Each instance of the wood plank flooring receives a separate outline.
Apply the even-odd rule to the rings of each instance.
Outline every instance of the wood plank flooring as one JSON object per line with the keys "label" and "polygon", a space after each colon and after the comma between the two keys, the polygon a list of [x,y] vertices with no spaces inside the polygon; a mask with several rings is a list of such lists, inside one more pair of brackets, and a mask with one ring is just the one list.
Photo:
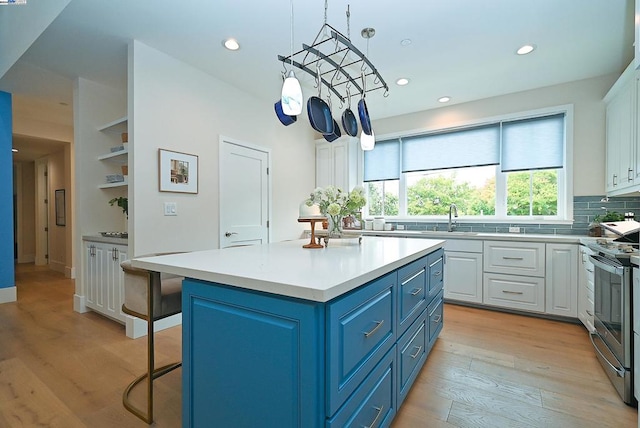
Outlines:
{"label": "wood plank flooring", "polygon": [[[442,427],[637,427],[637,410],[622,403],[597,361],[585,330],[578,325],[446,304],[445,309],[445,326],[414,386],[393,423],[393,428]],[[31,265],[17,265],[18,302],[0,305],[0,427],[143,427],[147,425],[122,408],[121,393],[133,378],[144,371],[146,358],[146,338],[131,340],[124,335],[124,326],[93,313],[79,314],[72,310],[74,283],[55,272]],[[181,418],[180,382],[182,373],[179,369],[156,381],[156,427],[179,427]],[[160,365],[179,360],[181,352],[181,328],[175,327],[156,334],[157,361]],[[134,396],[143,405],[143,395]]]}

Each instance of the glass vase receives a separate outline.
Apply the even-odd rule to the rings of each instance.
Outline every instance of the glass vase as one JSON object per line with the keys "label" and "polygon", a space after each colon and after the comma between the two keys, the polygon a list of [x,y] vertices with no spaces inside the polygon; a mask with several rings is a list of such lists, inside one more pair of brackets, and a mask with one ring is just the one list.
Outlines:
{"label": "glass vase", "polygon": [[329,237],[341,237],[343,228],[342,219],[342,215],[328,215],[328,233]]}

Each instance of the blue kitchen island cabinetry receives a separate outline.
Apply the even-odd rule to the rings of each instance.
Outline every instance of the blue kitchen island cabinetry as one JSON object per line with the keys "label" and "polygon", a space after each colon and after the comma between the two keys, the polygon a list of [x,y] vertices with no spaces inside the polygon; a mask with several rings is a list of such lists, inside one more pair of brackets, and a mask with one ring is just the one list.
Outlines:
{"label": "blue kitchen island cabinetry", "polygon": [[[362,246],[333,243],[327,249],[294,251],[291,243],[271,244],[241,251],[232,249],[193,253],[193,257],[201,257],[200,262],[188,261],[187,257],[164,256],[137,260],[138,266],[185,275],[183,287],[183,427],[302,427],[389,426],[421,368],[442,326],[442,240],[408,240],[375,237],[363,239]],[[314,267],[320,271],[311,273],[313,280],[305,280],[295,273],[278,274],[284,266],[277,260],[294,256],[299,259],[286,262],[290,269]],[[242,279],[233,275],[228,264],[242,256],[255,269],[243,272]],[[201,273],[206,265],[208,274]]]}

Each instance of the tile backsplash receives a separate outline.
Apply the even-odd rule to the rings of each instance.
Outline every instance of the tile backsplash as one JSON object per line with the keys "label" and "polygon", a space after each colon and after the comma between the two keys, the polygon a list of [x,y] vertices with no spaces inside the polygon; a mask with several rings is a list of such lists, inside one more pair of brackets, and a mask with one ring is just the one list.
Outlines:
{"label": "tile backsplash", "polygon": [[[546,223],[542,224],[528,223],[465,223],[463,219],[458,219],[456,231],[462,231],[488,233],[508,233],[510,227],[520,227],[520,233],[535,234],[588,235],[588,226],[597,215],[603,214],[607,211],[614,211],[622,213],[633,212],[636,219],[640,222],[640,197],[615,197],[607,198],[602,195],[599,196],[584,196],[574,197],[573,205],[574,213],[574,224],[554,224]],[[447,229],[447,222],[435,222],[389,221],[393,224],[394,231],[398,224],[404,225],[405,230],[438,230],[442,231]]]}

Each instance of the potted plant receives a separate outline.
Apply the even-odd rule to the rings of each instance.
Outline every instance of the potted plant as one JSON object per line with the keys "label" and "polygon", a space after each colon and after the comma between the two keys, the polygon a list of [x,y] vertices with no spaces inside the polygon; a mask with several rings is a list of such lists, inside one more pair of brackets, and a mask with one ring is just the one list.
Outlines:
{"label": "potted plant", "polygon": [[128,218],[128,198],[126,197],[118,197],[110,200],[109,203],[111,206],[116,205],[120,207],[127,218]]}
{"label": "potted plant", "polygon": [[598,237],[602,236],[603,232],[602,228],[600,223],[606,222],[623,221],[624,219],[624,215],[620,213],[613,211],[608,211],[603,214],[595,216],[592,222],[588,225],[589,231],[589,236],[593,236]]}

